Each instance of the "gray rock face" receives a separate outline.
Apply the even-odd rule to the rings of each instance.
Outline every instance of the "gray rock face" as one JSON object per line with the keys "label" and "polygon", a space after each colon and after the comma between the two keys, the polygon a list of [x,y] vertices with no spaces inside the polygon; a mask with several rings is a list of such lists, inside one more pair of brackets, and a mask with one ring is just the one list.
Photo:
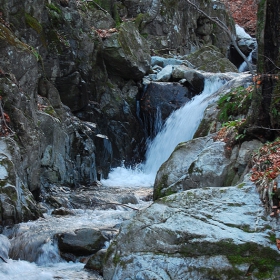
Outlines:
{"label": "gray rock face", "polygon": [[200,49],[197,51],[187,56],[188,61],[194,65],[196,69],[205,71],[210,72],[218,72],[222,73],[229,72],[238,72],[238,70],[235,65],[228,60],[219,50],[219,49],[211,45],[209,46],[205,46]]}
{"label": "gray rock face", "polygon": [[95,254],[90,257],[85,266],[86,269],[91,269],[98,272],[98,273],[102,275],[103,273],[103,262],[105,258],[107,250],[103,249],[101,249]]}
{"label": "gray rock face", "polygon": [[140,80],[147,72],[150,66],[150,58],[149,47],[147,41],[143,38],[141,36],[133,23],[127,22],[122,24],[118,32],[114,33],[106,38],[103,42],[103,52],[105,63],[109,68],[109,70],[115,75],[119,75],[126,79]]}
{"label": "gray rock face", "polygon": [[[279,260],[279,255],[275,244],[271,242],[263,208],[260,206],[259,195],[251,182],[246,181],[240,185],[232,187],[208,188],[185,191],[160,199],[131,219],[124,224],[115,242],[109,247],[104,269],[104,279],[142,279],[146,280],[155,279],[167,279],[171,280],[186,279],[243,279],[248,270],[251,256],[257,260],[274,258]],[[262,266],[255,261],[256,266],[249,272],[258,280],[258,272]],[[273,272],[273,267],[264,269],[269,273]]]}
{"label": "gray rock face", "polygon": [[96,252],[102,248],[106,239],[99,230],[89,228],[77,229],[74,233],[64,233],[58,234],[58,247],[62,253],[72,253],[76,255],[87,255],[92,254]]}
{"label": "gray rock face", "polygon": [[[7,159],[14,168],[7,169],[8,174],[3,175],[3,187],[1,191],[1,222],[10,224],[38,218],[40,214],[32,194],[38,199],[43,186],[64,184],[70,187],[95,183],[99,179],[108,175],[112,162],[114,149],[116,159],[125,158],[124,153],[130,161],[132,156],[140,153],[137,146],[143,134],[139,128],[137,135],[129,128],[140,126],[137,120],[135,99],[139,89],[129,81],[123,82],[116,70],[111,71],[119,77],[115,80],[121,84],[122,92],[115,83],[112,88],[103,59],[100,59],[103,45],[102,41],[92,27],[97,21],[91,20],[89,15],[102,12],[92,5],[80,6],[76,1],[62,2],[19,2],[1,1],[3,16],[0,26],[0,57],[1,61],[0,78],[0,88],[3,110],[10,117],[9,128],[5,127],[7,137],[1,139],[3,150],[3,161]],[[140,37],[135,28],[128,22],[121,33],[123,48],[130,48],[130,53],[136,53],[133,48],[142,49],[144,54],[130,57],[130,67],[127,73],[136,80],[141,78],[149,66],[150,57],[148,53],[149,48]],[[98,104],[97,113],[85,123],[76,118],[64,104],[70,107],[72,111],[79,111],[91,104]],[[95,28],[107,28],[114,27],[114,20],[103,12],[103,16],[108,19],[107,24],[101,23]],[[115,95],[114,88],[119,95],[113,96],[120,101],[111,107],[112,101],[106,97]],[[102,123],[111,121],[111,125],[105,127]],[[105,131],[115,143],[113,147]],[[14,33],[10,30],[9,25],[13,26]],[[119,142],[114,139],[123,137]],[[89,14],[83,12],[89,10]],[[97,123],[102,124],[98,128]]]}
{"label": "gray rock face", "polygon": [[250,155],[261,146],[261,142],[256,140],[242,143],[241,147],[236,146],[232,149],[227,146],[225,142],[217,141],[213,141],[213,135],[195,139],[178,145],[167,161],[163,163],[158,172],[155,180],[154,191],[154,200],[167,195],[185,190],[204,187],[218,187],[231,185],[240,181],[247,172],[247,167]]}
{"label": "gray rock face", "polygon": [[185,87],[178,83],[164,82],[152,82],[147,85],[146,89],[141,98],[140,104],[145,126],[149,135],[154,137],[158,132],[161,127],[157,127],[160,123],[162,124],[168,117],[171,113],[182,106],[189,101],[191,96],[191,92]]}
{"label": "gray rock face", "polygon": [[[146,35],[149,42],[151,42],[151,48],[157,52],[166,53],[170,51],[175,53],[184,54],[192,52],[198,49],[205,44],[214,44],[226,55],[230,41],[226,34],[198,12],[198,11],[183,1],[171,1],[147,0],[141,1],[127,0],[123,2],[127,10],[126,18],[135,18],[135,22],[139,25],[140,33]],[[217,17],[227,25],[230,30],[235,30],[234,26],[226,12],[223,4],[210,1],[201,0],[192,1],[211,17]]]}
{"label": "gray rock face", "polygon": [[188,142],[179,144],[168,160],[160,167],[155,180],[154,191],[154,199],[157,199],[168,194],[188,189],[215,186],[223,186],[224,182],[226,179],[231,162],[225,155],[225,143],[221,142],[213,142],[210,136],[189,141]]}
{"label": "gray rock face", "polygon": [[[3,159],[8,158],[13,166],[8,175],[17,179],[3,182],[5,193],[1,188],[2,214],[1,219],[9,224],[37,218],[40,214],[31,193],[39,200],[42,188],[54,184],[63,184],[71,187],[95,183],[100,176],[106,177],[112,164],[118,165],[122,159],[129,163],[142,159],[144,146],[144,132],[138,119],[136,101],[139,94],[139,80],[146,74],[150,67],[150,45],[157,50],[178,48],[186,54],[211,41],[225,54],[229,44],[228,40],[208,22],[204,21],[199,14],[179,1],[173,5],[173,1],[162,2],[157,0],[116,2],[110,0],[102,1],[101,6],[85,1],[12,1],[0,0],[1,11],[0,36],[0,89],[3,109],[10,119],[9,128],[5,127],[7,134],[1,140],[7,148],[3,153]],[[228,17],[221,6],[216,12],[207,0],[200,2],[209,14],[219,16],[222,20]],[[216,44],[212,38],[219,35],[219,39]],[[74,116],[73,112],[83,120],[83,122]],[[123,16],[123,23],[119,25],[121,20],[119,16]],[[58,206],[65,205],[60,200]],[[15,191],[22,195],[14,196]],[[115,33],[115,26],[120,26]]]}
{"label": "gray rock face", "polygon": [[10,243],[9,239],[5,236],[1,234],[0,237],[0,256],[5,259],[9,258],[8,257],[8,255],[10,244]]}

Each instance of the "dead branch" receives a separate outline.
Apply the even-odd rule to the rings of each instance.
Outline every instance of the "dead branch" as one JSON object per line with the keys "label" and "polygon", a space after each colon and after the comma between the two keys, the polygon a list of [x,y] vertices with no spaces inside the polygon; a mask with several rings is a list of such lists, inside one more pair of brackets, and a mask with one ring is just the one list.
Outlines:
{"label": "dead branch", "polygon": [[1,255],[0,258],[3,262],[7,263],[7,262]]}
{"label": "dead branch", "polygon": [[280,131],[280,129],[275,129],[266,127],[258,126],[251,126],[250,128],[254,129],[252,128],[258,128],[267,130]]}
{"label": "dead branch", "polygon": [[200,13],[211,21],[215,23],[228,35],[231,40],[234,47],[239,54],[244,60],[248,66],[249,70],[252,75],[254,75],[254,71],[251,64],[246,57],[239,48],[236,42],[234,37],[228,28],[225,24],[225,23],[220,20],[220,19],[216,17],[212,17],[207,14],[203,11],[195,4],[188,0],[185,0]]}
{"label": "dead branch", "polygon": [[108,14],[110,13],[104,9],[94,1],[92,0],[88,0],[85,2],[90,2],[96,5],[98,8],[99,9],[104,12]]}
{"label": "dead branch", "polygon": [[102,203],[94,202],[94,204],[101,205],[114,205],[126,207],[134,210],[139,211],[139,209],[135,208],[132,207],[125,204],[117,203],[110,202]]}
{"label": "dead branch", "polygon": [[260,54],[257,54],[265,58],[266,59],[268,59],[273,65],[277,70],[280,70],[280,67],[279,67],[268,57],[264,55]]}

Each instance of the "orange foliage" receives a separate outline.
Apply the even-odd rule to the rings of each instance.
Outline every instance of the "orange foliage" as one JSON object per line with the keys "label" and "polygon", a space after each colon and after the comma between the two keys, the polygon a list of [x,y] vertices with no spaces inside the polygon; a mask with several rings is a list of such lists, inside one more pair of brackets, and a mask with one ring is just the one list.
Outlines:
{"label": "orange foliage", "polygon": [[280,139],[278,139],[274,142],[265,144],[258,152],[253,155],[252,159],[253,165],[251,178],[250,178],[252,181],[257,183],[265,179],[266,181],[270,181],[276,178],[280,173]]}
{"label": "orange foliage", "polygon": [[[0,118],[0,137],[7,136],[12,132],[8,125],[10,122],[11,121],[9,115],[3,111],[1,103],[0,104],[0,113],[1,111]],[[0,103],[2,99],[2,96],[0,96]]]}

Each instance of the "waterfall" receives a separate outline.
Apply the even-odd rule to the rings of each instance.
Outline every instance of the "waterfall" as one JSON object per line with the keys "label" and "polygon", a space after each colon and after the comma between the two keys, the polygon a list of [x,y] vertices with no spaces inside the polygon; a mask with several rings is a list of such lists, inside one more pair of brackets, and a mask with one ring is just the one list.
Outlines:
{"label": "waterfall", "polygon": [[146,155],[146,161],[135,168],[131,168],[119,167],[112,170],[107,180],[103,180],[102,183],[107,186],[152,186],[158,169],[164,161],[166,161],[178,143],[191,140],[196,130],[199,125],[204,113],[204,111],[210,102],[207,98],[208,97],[219,89],[225,82],[215,77],[205,79],[205,85],[204,90],[201,94],[196,96],[184,106],[171,114],[171,115],[166,121],[161,130],[149,145]]}
{"label": "waterfall", "polygon": [[144,164],[143,169],[144,173],[150,173],[156,175],[157,171],[163,162],[165,162],[179,143],[192,139],[195,132],[198,127],[203,116],[204,111],[209,103],[209,101],[204,101],[206,97],[210,95],[215,92],[222,86],[223,82],[219,80],[214,82],[210,80],[205,80],[205,89],[201,94],[196,96],[189,102],[183,107],[173,112],[170,117],[166,121],[163,129],[157,135],[148,148],[146,155],[146,161]]}
{"label": "waterfall", "polygon": [[[246,62],[245,61],[239,66],[238,70],[239,72],[243,72],[248,71],[248,66]],[[253,51],[251,51],[247,58],[247,59],[251,64],[252,60]]]}

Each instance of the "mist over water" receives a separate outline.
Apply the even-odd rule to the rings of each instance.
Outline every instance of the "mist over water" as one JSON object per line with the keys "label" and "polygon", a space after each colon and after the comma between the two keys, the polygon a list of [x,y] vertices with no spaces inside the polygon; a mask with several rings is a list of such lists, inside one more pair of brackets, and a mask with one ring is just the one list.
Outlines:
{"label": "mist over water", "polygon": [[204,91],[199,95],[195,96],[192,100],[182,107],[172,113],[166,121],[162,129],[148,146],[146,154],[146,160],[136,168],[131,168],[119,167],[112,170],[109,175],[108,179],[102,181],[103,184],[107,186],[127,186],[131,187],[144,186],[149,187],[153,186],[156,174],[162,163],[166,161],[178,144],[192,139],[194,134],[200,123],[206,108],[210,102],[207,98],[218,90],[225,82],[222,80],[215,78],[210,78],[205,80],[205,84]]}

